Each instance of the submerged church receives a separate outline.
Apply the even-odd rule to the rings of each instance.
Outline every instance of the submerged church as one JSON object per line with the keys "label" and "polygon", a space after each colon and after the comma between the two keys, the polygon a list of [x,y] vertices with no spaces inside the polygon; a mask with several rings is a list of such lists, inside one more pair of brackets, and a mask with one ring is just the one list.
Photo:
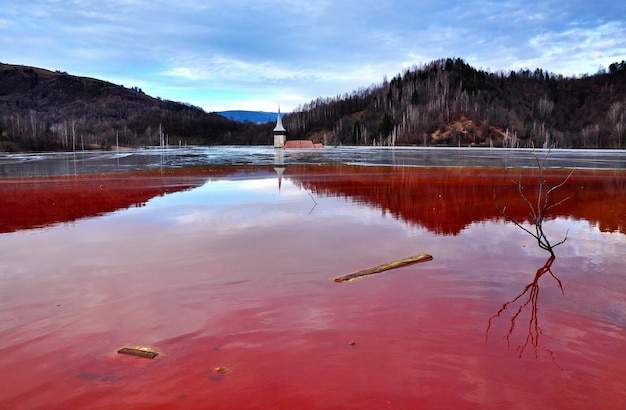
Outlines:
{"label": "submerged church", "polygon": [[276,148],[323,148],[323,144],[315,144],[310,140],[291,140],[287,141],[286,137],[287,131],[282,124],[282,120],[280,111],[280,107],[278,107],[277,121],[274,130],[273,128],[274,146]]}
{"label": "submerged church", "polygon": [[277,122],[275,128],[273,129],[274,143],[274,148],[283,148],[285,144],[286,140],[286,130],[283,125],[280,112],[280,107],[278,107]]}

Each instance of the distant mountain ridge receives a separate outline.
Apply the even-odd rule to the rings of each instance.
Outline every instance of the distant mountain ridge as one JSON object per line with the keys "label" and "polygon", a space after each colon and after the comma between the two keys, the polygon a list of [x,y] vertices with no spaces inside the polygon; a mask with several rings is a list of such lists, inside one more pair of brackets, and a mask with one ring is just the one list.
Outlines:
{"label": "distant mountain ridge", "polygon": [[239,110],[229,110],[225,111],[220,111],[216,113],[222,115],[225,117],[235,121],[241,122],[264,123],[271,122],[275,122],[277,117],[277,113],[275,112],[253,111]]}

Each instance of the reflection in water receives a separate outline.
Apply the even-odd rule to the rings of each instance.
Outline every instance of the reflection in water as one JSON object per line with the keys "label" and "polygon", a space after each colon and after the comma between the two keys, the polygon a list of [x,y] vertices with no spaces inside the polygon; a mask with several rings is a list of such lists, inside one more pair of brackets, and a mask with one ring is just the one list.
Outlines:
{"label": "reflection in water", "polygon": [[141,207],[151,198],[192,188],[204,182],[200,179],[174,182],[171,178],[166,180],[156,176],[147,176],[131,178],[127,175],[113,175],[109,177],[101,177],[97,179],[79,178],[33,179],[5,181],[0,181],[0,233],[45,226],[57,223],[73,221],[87,217],[93,217],[129,207]]}
{"label": "reflection in water", "polygon": [[[517,322],[525,309],[530,305],[530,309],[527,329],[528,334],[524,341],[517,348],[520,359],[528,346],[532,346],[534,350],[535,356],[538,360],[539,344],[539,338],[544,333],[539,324],[538,307],[539,289],[540,291],[539,282],[540,278],[547,273],[555,279],[563,295],[564,293],[562,283],[558,277],[552,272],[551,268],[555,257],[551,256],[542,267],[538,269],[532,282],[525,286],[522,292],[510,301],[505,303],[496,314],[490,317],[486,333],[487,339],[493,320],[500,317],[503,312],[516,303],[519,302],[518,308],[512,316],[510,320],[510,326],[506,335],[507,347],[510,347],[511,339],[517,325]],[[544,350],[553,358],[554,352],[548,349]],[[521,299],[527,294],[526,300]]]}
{"label": "reflection in water", "polygon": [[[120,174],[94,177],[81,176],[75,177],[0,179],[0,232],[8,232],[99,215],[132,206],[140,206],[153,197],[199,186],[208,179],[227,176],[238,179],[273,175],[277,177],[279,193],[286,178],[308,192],[312,200],[311,213],[317,204],[316,198],[338,196],[375,207],[397,218],[439,234],[456,235],[472,223],[503,218],[493,204],[493,192],[497,192],[498,199],[511,215],[522,221],[528,221],[528,212],[511,183],[518,176],[518,171],[479,169],[438,169],[340,166],[277,166],[271,167],[217,167]],[[597,223],[602,231],[626,233],[626,180],[620,172],[588,172],[580,171],[571,177],[569,187],[563,187],[562,195],[572,198],[552,211],[555,216],[569,216]],[[562,178],[562,173],[555,170],[545,174],[548,180]],[[534,189],[531,180],[527,189]]]}
{"label": "reflection in water", "polygon": [[[330,166],[307,167],[301,166],[290,166],[284,172],[295,184],[320,196],[339,196],[349,198],[356,202],[374,206],[404,221],[424,227],[438,234],[457,235],[471,223],[504,218],[493,204],[494,193],[509,215],[524,223],[529,221],[528,206],[519,199],[519,194],[512,181],[516,180],[521,172],[525,175],[533,175],[534,171],[456,168],[421,169],[409,168]],[[626,233],[626,179],[623,172],[597,172],[580,170],[570,177],[568,184],[554,193],[554,202],[558,203],[568,196],[567,201],[550,210],[551,217],[571,216],[597,223],[603,231]],[[544,170],[544,177],[548,184],[553,185],[561,181],[569,172],[561,170]],[[531,178],[524,186],[529,191],[537,191],[537,178]]]}
{"label": "reflection in water", "polygon": [[[420,408],[619,408],[626,384],[626,356],[623,352],[625,285],[624,234],[600,232],[606,227],[623,226],[624,176],[605,173],[581,178],[563,194],[577,196],[551,223],[557,231],[570,227],[576,234],[560,249],[559,270],[568,271],[566,295],[559,294],[557,286],[545,286],[541,296],[541,323],[560,339],[552,348],[563,370],[526,356],[546,343],[538,319],[539,279],[553,268],[540,269],[532,283],[520,282],[520,274],[532,271],[546,260],[529,245],[527,235],[494,218],[493,185],[510,186],[511,174],[490,171],[336,167],[287,165],[279,192],[274,167],[229,167],[223,170],[193,169],[142,180],[169,189],[194,179],[202,186],[152,198],[143,205],[42,229],[0,234],[0,376],[1,383],[0,408],[329,408]],[[499,344],[497,350],[485,343],[485,321],[506,298],[521,293],[507,307],[519,311],[509,337],[516,346],[523,318],[534,309],[525,357],[520,360]],[[417,269],[410,268],[345,287],[334,284],[332,277],[416,252],[431,252],[435,260]],[[153,346],[161,352],[154,360],[118,355],[117,348],[137,345]],[[507,334],[511,326],[506,308],[492,319],[490,333]],[[106,182],[108,175],[85,178],[77,187]],[[14,218],[27,209],[6,209]],[[67,196],[80,195],[81,189],[70,189]]]}
{"label": "reflection in water", "polygon": [[282,178],[285,168],[286,167],[281,167],[277,166],[273,168],[277,175],[278,183],[278,189],[280,192],[282,183]]}
{"label": "reflection in water", "polygon": [[236,169],[229,167],[214,167],[190,171],[180,170],[172,170],[157,172],[116,173],[96,176],[73,176],[0,179],[0,233],[4,233],[61,223],[66,223],[89,217],[93,217],[132,207],[141,207],[152,198],[196,188],[212,178],[227,176],[241,176],[269,174],[269,170],[255,167]]}

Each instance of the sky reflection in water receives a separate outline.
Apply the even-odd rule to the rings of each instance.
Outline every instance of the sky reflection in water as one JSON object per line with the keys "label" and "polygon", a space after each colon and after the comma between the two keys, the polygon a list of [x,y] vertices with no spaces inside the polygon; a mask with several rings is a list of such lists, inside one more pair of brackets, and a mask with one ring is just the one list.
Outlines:
{"label": "sky reflection in water", "polygon": [[[624,339],[626,292],[623,232],[601,232],[597,224],[563,215],[547,223],[548,234],[559,237],[569,230],[569,240],[559,248],[551,271],[563,282],[564,294],[547,274],[539,280],[536,316],[541,329],[536,349],[516,350],[528,338],[532,304],[525,307],[511,332],[514,305],[493,320],[485,342],[488,319],[525,289],[548,257],[527,234],[500,219],[478,219],[453,234],[439,234],[363,200],[311,189],[301,174],[285,175],[279,187],[277,177],[217,178],[189,190],[155,197],[142,206],[119,210],[101,216],[0,235],[0,369],[13,377],[4,380],[0,403],[37,407],[52,402],[59,408],[78,405],[148,405],[156,407],[197,407],[218,395],[219,402],[211,401],[213,408],[262,407],[287,408],[296,404],[319,409],[330,403],[340,408],[385,405],[443,407],[587,407],[618,408],[626,381],[626,350]],[[347,284],[334,284],[333,277],[422,252],[433,254],[435,260]],[[152,345],[163,354],[152,362],[121,358],[113,352],[122,345]],[[217,376],[211,371],[221,365],[230,373]],[[44,388],[53,379],[54,391]],[[511,333],[509,348],[504,337]],[[159,389],[145,390],[147,383]]]}

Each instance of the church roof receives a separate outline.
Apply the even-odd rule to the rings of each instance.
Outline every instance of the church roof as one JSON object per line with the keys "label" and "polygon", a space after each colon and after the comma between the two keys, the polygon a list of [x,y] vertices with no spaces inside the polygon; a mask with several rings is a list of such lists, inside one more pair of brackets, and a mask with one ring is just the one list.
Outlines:
{"label": "church roof", "polygon": [[272,130],[275,132],[286,132],[286,130],[283,125],[282,122],[280,111],[280,106],[278,109],[277,120],[275,128]]}

